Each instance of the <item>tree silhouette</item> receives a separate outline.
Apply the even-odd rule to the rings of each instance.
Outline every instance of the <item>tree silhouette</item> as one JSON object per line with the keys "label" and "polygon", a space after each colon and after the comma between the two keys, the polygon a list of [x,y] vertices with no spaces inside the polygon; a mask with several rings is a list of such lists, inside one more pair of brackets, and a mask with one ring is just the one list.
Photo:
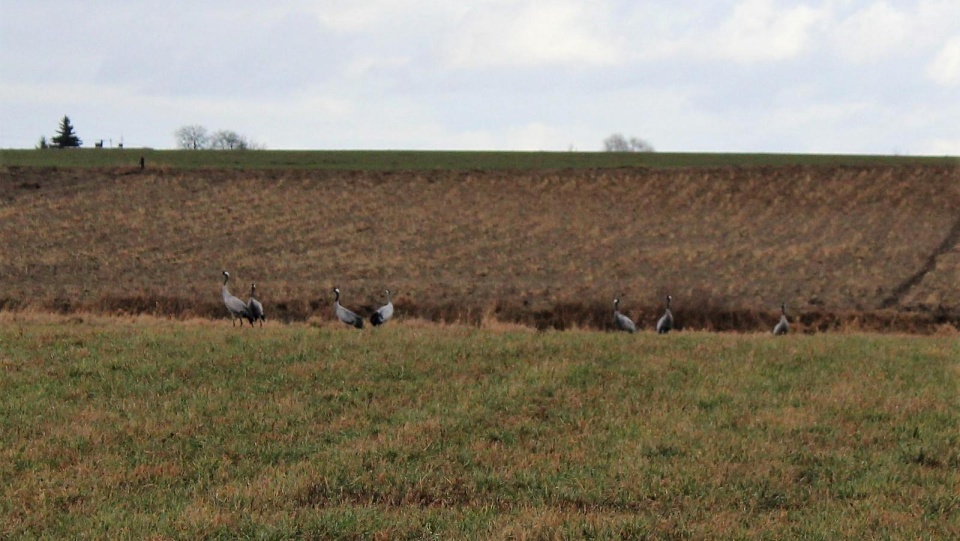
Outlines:
{"label": "tree silhouette", "polygon": [[182,149],[197,150],[206,148],[210,139],[206,129],[202,126],[198,125],[189,125],[178,128],[174,133],[178,148]]}
{"label": "tree silhouette", "polygon": [[59,148],[76,147],[80,147],[83,141],[79,139],[75,133],[69,118],[65,115],[61,121],[57,133],[58,134],[51,139],[51,143]]}
{"label": "tree silhouette", "polygon": [[603,143],[605,152],[654,152],[653,146],[644,140],[634,137],[627,140],[622,134],[616,133],[605,139]]}
{"label": "tree silhouette", "polygon": [[246,150],[250,146],[247,140],[241,135],[236,132],[229,130],[221,130],[214,133],[210,139],[210,148],[217,150]]}
{"label": "tree silhouette", "polygon": [[194,150],[206,149],[211,150],[264,150],[265,146],[255,142],[232,130],[219,130],[210,134],[205,127],[198,125],[187,125],[177,129],[174,133],[178,148]]}

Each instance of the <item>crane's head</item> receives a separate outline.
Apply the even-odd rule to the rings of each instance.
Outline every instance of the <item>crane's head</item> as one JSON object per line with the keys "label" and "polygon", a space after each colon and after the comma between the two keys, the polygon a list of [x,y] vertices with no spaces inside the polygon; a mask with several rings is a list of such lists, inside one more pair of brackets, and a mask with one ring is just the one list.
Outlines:
{"label": "crane's head", "polygon": [[224,277],[229,277],[229,275],[228,271],[224,270],[223,272],[222,270],[222,275],[226,276]]}
{"label": "crane's head", "polygon": [[256,283],[252,283],[251,288],[253,290],[255,290],[257,286],[257,284]]}
{"label": "crane's head", "polygon": [[616,308],[619,304],[620,300],[619,298],[615,298],[613,302],[613,303]]}

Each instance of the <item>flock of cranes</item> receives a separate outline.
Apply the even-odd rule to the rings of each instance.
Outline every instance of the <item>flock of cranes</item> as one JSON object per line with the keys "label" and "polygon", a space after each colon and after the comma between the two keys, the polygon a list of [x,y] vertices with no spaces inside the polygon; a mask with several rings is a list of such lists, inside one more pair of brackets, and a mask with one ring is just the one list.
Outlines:
{"label": "flock of cranes", "polygon": [[[239,318],[241,328],[245,319],[253,326],[259,319],[261,328],[265,319],[264,310],[261,302],[255,298],[256,292],[256,283],[251,284],[250,298],[246,302],[231,294],[227,286],[230,276],[229,271],[223,270],[224,281],[221,290],[223,301],[231,317],[232,325],[236,327],[236,322]],[[337,318],[342,322],[359,329],[363,329],[364,319],[354,312],[340,305],[340,291],[338,287],[333,289],[336,296],[334,307]],[[393,317],[394,311],[389,289],[384,289],[387,303],[375,311],[370,318],[371,325],[378,326],[384,324]]]}
{"label": "flock of cranes", "polygon": [[[614,298],[614,323],[619,330],[630,333],[636,333],[637,327],[633,320],[619,311],[620,298]],[[672,299],[671,295],[667,295],[665,300],[666,304],[665,312],[657,322],[655,327],[657,334],[665,334],[674,328],[674,318],[670,308]],[[781,302],[781,318],[772,331],[773,335],[785,335],[789,330],[789,323],[786,315],[785,304]]]}
{"label": "flock of cranes", "polygon": [[[334,304],[336,317],[342,322],[359,329],[363,329],[364,320],[354,312],[342,306],[339,301],[341,293],[338,287],[333,289],[336,296]],[[370,317],[370,321],[373,326],[378,326],[384,324],[393,316],[394,308],[390,296],[389,288],[384,290],[388,302],[375,311]]]}
{"label": "flock of cranes", "polygon": [[[618,329],[629,333],[633,333],[637,331],[637,326],[630,318],[619,311],[620,298],[614,298],[614,322]],[[664,314],[657,322],[655,327],[657,334],[665,334],[674,328],[674,319],[670,307],[673,296],[666,295],[666,308]]]}
{"label": "flock of cranes", "polygon": [[251,326],[259,319],[261,327],[265,318],[262,305],[255,297],[256,284],[251,284],[251,298],[246,303],[230,293],[227,287],[227,283],[230,276],[226,270],[223,271],[224,281],[222,288],[222,295],[224,303],[231,316],[232,325],[236,326],[236,320],[240,320],[241,328],[243,325],[243,320],[247,319]]}
{"label": "flock of cranes", "polygon": [[[224,282],[222,288],[222,295],[224,303],[231,316],[233,326],[239,318],[241,328],[245,319],[249,320],[251,327],[259,319],[261,328],[265,319],[263,305],[255,298],[256,284],[251,285],[250,299],[245,302],[229,293],[227,286],[230,274],[223,270]],[[364,319],[354,312],[340,304],[341,291],[336,287],[332,290],[335,294],[334,308],[336,316],[341,322],[361,330],[364,325]],[[370,317],[371,324],[375,326],[382,325],[392,318],[394,311],[389,289],[384,289],[387,303],[376,310]],[[619,330],[634,334],[637,330],[637,326],[631,319],[619,311],[620,298],[614,298],[614,323]],[[672,297],[668,294],[665,300],[666,306],[664,314],[657,322],[655,329],[658,334],[665,334],[674,328],[674,318],[670,308]],[[786,315],[785,304],[781,302],[781,318],[772,331],[774,335],[783,335],[789,331],[789,323]]]}

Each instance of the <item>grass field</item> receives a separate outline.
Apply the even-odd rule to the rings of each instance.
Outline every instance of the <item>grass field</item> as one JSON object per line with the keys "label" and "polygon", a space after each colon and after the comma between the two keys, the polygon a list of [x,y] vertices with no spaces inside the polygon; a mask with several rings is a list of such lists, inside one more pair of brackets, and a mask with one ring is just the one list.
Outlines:
{"label": "grass field", "polygon": [[960,537],[960,344],[956,339],[846,334],[773,338],[757,334],[620,334],[577,331],[536,333],[511,327],[475,328],[402,321],[374,330],[355,331],[337,326],[270,323],[262,329],[233,329],[222,322],[64,316],[0,313],[0,481],[0,538],[439,538],[672,538],[948,539]]}
{"label": "grass field", "polygon": [[198,168],[347,170],[358,171],[495,170],[644,167],[660,168],[695,167],[816,165],[821,166],[902,166],[911,165],[956,166],[960,163],[959,157],[927,157],[905,156],[705,153],[520,152],[436,151],[192,151],[135,149],[0,150],[0,166],[57,167],[138,167],[140,156],[152,167],[183,169]]}

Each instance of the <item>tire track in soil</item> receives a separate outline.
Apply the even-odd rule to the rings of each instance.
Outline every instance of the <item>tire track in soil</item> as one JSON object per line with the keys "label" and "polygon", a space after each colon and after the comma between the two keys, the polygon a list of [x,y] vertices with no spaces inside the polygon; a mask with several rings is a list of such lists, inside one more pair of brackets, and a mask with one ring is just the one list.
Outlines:
{"label": "tire track in soil", "polygon": [[888,297],[881,302],[880,308],[884,309],[893,307],[900,303],[908,291],[920,283],[925,277],[930,272],[935,268],[938,258],[952,250],[960,241],[960,217],[954,223],[947,235],[937,248],[930,254],[919,270],[897,286]]}

